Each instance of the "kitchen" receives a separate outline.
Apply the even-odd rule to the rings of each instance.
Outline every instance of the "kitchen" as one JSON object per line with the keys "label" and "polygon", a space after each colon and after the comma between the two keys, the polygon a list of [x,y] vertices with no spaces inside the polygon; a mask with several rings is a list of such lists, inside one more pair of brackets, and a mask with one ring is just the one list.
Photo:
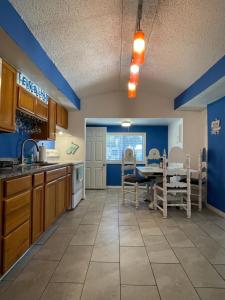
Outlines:
{"label": "kitchen", "polygon": [[[0,276],[0,299],[123,299],[183,299],[225,299],[225,258],[224,145],[224,80],[225,76],[224,35],[225,5],[223,0],[182,1],[173,0],[73,1],[1,0],[0,5]],[[156,178],[171,177],[168,163],[170,152],[174,148],[181,148],[188,158],[182,176],[186,176],[183,186],[188,196],[180,201],[181,208],[166,208],[162,215],[154,192],[158,183]],[[137,196],[137,180],[134,191],[137,203],[124,202],[124,158],[126,147],[135,149],[134,171],[151,170],[150,174],[137,178],[148,184],[139,187],[145,191]],[[203,172],[202,163],[206,163],[207,179],[200,181],[207,193],[199,208],[191,204],[191,215],[185,204],[190,200],[192,175],[200,176]],[[145,58],[138,56],[132,43],[139,39],[145,40]],[[160,151],[156,159],[152,159],[150,153],[152,149]],[[147,161],[149,157],[160,166],[149,167]],[[159,200],[165,202],[166,190]],[[123,123],[130,124],[124,130]],[[204,162],[202,153],[207,153]],[[128,160],[128,169],[132,167]]]}

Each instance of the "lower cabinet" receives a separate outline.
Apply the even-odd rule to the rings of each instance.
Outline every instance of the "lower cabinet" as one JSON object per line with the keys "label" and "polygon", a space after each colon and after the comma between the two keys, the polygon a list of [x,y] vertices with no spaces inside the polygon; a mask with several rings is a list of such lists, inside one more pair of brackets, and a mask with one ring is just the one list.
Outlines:
{"label": "lower cabinet", "polygon": [[39,186],[33,189],[32,209],[32,214],[31,218],[32,222],[31,229],[31,235],[32,243],[36,241],[40,236],[43,233],[44,229],[43,217],[44,215],[44,186]]}
{"label": "lower cabinet", "polygon": [[56,217],[57,217],[65,211],[66,203],[66,197],[67,181],[66,177],[62,177],[64,178],[59,179],[56,184]]}
{"label": "lower cabinet", "polygon": [[44,213],[45,211],[44,218],[44,227],[45,229],[49,227],[48,226],[52,224],[55,219],[56,215],[56,182],[58,181],[54,181],[47,184],[46,183],[45,190],[45,198]]}
{"label": "lower cabinet", "polygon": [[54,222],[57,217],[65,211],[66,204],[67,190],[67,177],[65,176],[61,178],[46,184],[45,189],[45,205],[44,209],[45,213],[45,220],[44,225],[45,229]]}
{"label": "lower cabinet", "polygon": [[30,226],[30,222],[29,220],[24,223],[24,224],[20,225],[17,229],[12,232],[7,236],[3,238],[3,273],[9,269],[15,262],[29,247],[30,243],[29,244]]}

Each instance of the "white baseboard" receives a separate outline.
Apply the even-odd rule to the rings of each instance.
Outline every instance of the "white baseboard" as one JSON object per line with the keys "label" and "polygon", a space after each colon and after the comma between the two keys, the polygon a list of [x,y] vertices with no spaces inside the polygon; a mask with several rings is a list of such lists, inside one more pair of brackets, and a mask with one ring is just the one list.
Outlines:
{"label": "white baseboard", "polygon": [[225,218],[225,213],[211,205],[207,203],[206,202],[206,207],[211,210],[215,213],[224,218]]}
{"label": "white baseboard", "polygon": [[112,189],[117,188],[117,189],[122,187],[120,186],[107,186],[108,189]]}

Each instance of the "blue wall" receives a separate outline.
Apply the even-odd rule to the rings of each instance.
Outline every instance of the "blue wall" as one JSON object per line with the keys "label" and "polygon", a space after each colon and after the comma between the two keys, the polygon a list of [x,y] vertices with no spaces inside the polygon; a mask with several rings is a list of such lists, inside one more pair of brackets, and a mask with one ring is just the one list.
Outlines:
{"label": "blue wall", "polygon": [[[16,133],[1,133],[0,131],[0,158],[15,158],[20,156],[21,147],[22,141],[30,137],[27,134],[15,132]],[[55,148],[54,147],[55,143],[52,141],[40,141],[39,144],[43,142],[45,146],[49,149]],[[25,156],[33,146],[33,145],[34,144],[27,144],[26,148],[25,149]]]}
{"label": "blue wall", "polygon": [[[121,126],[105,126],[103,127],[107,127],[107,132],[144,132],[146,133],[146,156],[151,148],[155,148],[159,149],[159,150],[162,155],[165,148],[168,153],[168,126],[136,126],[136,125],[130,127],[129,131],[128,130],[128,129]],[[110,186],[120,186],[121,184],[121,165],[119,164],[107,164],[107,185]],[[92,124],[90,127],[94,127]],[[101,126],[96,126],[99,127]]]}
{"label": "blue wall", "polygon": [[[225,212],[225,97],[209,105],[208,106],[208,203],[216,208]],[[219,119],[221,122],[221,129],[219,134],[215,135],[211,134],[211,122],[215,120],[215,119]]]}

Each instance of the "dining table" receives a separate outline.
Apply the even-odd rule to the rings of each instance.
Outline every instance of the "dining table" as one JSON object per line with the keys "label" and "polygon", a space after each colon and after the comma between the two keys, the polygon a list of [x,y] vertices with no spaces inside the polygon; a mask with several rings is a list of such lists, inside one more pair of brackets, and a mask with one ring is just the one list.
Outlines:
{"label": "dining table", "polygon": [[[152,176],[156,176],[156,180],[162,178],[163,174],[163,168],[159,166],[137,166],[136,168],[138,173],[143,176],[145,177]],[[168,166],[167,169],[167,175],[170,176],[176,176],[176,172],[178,174],[183,173],[184,175],[187,171],[187,169],[182,167],[171,166]],[[153,196],[154,195],[150,196],[153,190],[152,188],[150,189],[148,189],[148,194],[149,194],[147,198],[150,200],[149,209],[154,209]],[[199,172],[199,170],[195,169],[190,169],[190,173],[191,175],[194,174],[198,176]]]}

